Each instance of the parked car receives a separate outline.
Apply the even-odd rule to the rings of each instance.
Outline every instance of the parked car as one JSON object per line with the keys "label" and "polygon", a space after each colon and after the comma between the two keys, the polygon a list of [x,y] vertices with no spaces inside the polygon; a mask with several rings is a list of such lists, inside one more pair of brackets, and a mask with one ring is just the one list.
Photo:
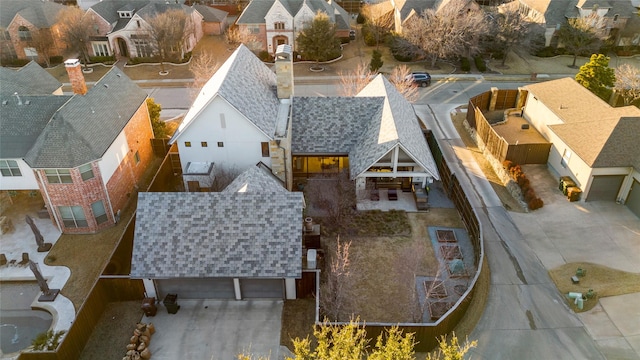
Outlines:
{"label": "parked car", "polygon": [[425,72],[413,72],[413,73],[407,76],[407,80],[410,80],[415,84],[419,86],[424,87],[429,86],[431,83],[431,77],[429,73]]}
{"label": "parked car", "polygon": [[350,30],[349,33],[349,39],[351,40],[355,40],[356,38],[356,31],[354,30]]}

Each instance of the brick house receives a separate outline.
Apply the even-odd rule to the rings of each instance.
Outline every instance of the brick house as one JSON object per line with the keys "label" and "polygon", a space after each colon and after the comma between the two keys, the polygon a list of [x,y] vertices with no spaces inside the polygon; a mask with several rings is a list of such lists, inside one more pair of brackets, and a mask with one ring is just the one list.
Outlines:
{"label": "brick house", "polygon": [[336,24],[336,37],[348,39],[350,27],[350,18],[348,13],[333,1],[317,0],[255,0],[250,2],[239,17],[236,23],[240,30],[251,34],[256,37],[258,50],[265,50],[272,54],[276,51],[278,45],[286,44],[291,45],[295,50],[295,40],[298,34],[307,23],[311,22],[318,11],[324,12],[328,15],[331,22]]}
{"label": "brick house", "polygon": [[[60,95],[29,92],[27,87],[15,83],[8,86],[3,85],[0,124],[3,130],[0,136],[0,165],[2,178],[0,190],[21,190],[40,191],[51,220],[65,233],[91,233],[114,225],[118,220],[119,211],[125,207],[130,196],[134,193],[143,174],[153,157],[150,140],[153,136],[146,101],[148,95],[118,69],[114,67],[88,91],[77,59],[64,62],[74,91],[74,95]],[[50,76],[43,70],[42,77]],[[25,77],[21,82],[28,82],[29,78]]]}
{"label": "brick house", "polygon": [[202,16],[203,20],[202,25],[202,31],[204,35],[223,35],[228,26],[227,19],[228,13],[222,10],[217,9],[209,6],[201,5],[193,5],[194,10],[198,12]]}
{"label": "brick house", "polygon": [[[45,57],[59,56],[64,47],[56,31],[56,24],[58,15],[66,6],[50,1],[34,0],[2,0],[0,14],[0,57],[4,60],[24,59],[37,61],[42,63],[46,61]],[[42,48],[43,44],[50,44],[45,52]]]}
{"label": "brick house", "polygon": [[175,3],[166,3],[162,1],[136,0],[112,0],[100,2],[92,6],[86,11],[85,16],[90,17],[97,33],[91,38],[90,53],[94,56],[140,57],[152,57],[156,52],[149,34],[150,28],[148,21],[159,14],[167,11],[176,9],[184,11],[189,17],[190,21],[185,26],[185,31],[187,35],[182,48],[178,50],[183,54],[192,51],[196,44],[203,37],[203,15],[191,7]]}

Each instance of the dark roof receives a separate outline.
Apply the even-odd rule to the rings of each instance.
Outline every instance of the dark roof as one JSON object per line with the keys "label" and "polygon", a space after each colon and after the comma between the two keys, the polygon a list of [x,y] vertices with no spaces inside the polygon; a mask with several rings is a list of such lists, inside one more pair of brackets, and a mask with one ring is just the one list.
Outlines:
{"label": "dark roof", "polygon": [[112,24],[116,22],[120,19],[117,11],[125,6],[129,5],[134,7],[138,10],[146,5],[151,1],[145,0],[104,0],[90,7],[91,10],[95,12],[102,17],[108,22]]}
{"label": "dark roof", "polygon": [[181,10],[185,12],[185,14],[190,14],[194,11],[192,8],[182,4],[168,3],[152,2],[137,11],[136,14],[147,21],[158,15],[166,12],[170,10]]}
{"label": "dark roof", "polygon": [[84,95],[75,95],[55,113],[36,141],[24,159],[32,168],[73,168],[101,158],[106,151],[146,99],[148,95],[128,78],[120,69],[114,67]]}
{"label": "dark roof", "polygon": [[194,9],[203,16],[204,22],[220,22],[224,21],[228,14],[227,12],[218,9],[203,5],[193,5]]}
{"label": "dark roof", "polygon": [[69,100],[72,96],[66,96],[44,95],[39,96],[17,95],[19,96],[1,94],[0,97],[0,158],[23,158],[32,146],[55,112]]}
{"label": "dark roof", "polygon": [[301,278],[302,252],[301,232],[303,197],[302,192],[286,192],[280,193],[140,193],[138,198],[131,270],[131,278],[230,277]]}
{"label": "dark roof", "polygon": [[56,22],[59,12],[66,7],[65,6],[51,1],[33,0],[2,0],[0,3],[0,27],[6,29],[17,14],[19,14],[29,22],[38,28],[48,28]]}
{"label": "dark roof", "polygon": [[5,67],[0,67],[0,82],[3,86],[0,86],[0,94],[5,95],[11,95],[17,92],[20,95],[49,95],[53,93],[57,90],[62,87],[61,83],[35,62],[31,60],[28,64],[16,71]]}

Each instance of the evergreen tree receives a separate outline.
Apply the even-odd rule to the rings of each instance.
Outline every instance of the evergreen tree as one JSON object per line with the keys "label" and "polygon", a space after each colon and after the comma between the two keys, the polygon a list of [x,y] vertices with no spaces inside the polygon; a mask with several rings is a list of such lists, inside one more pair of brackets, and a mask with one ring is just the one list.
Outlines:
{"label": "evergreen tree", "polygon": [[382,57],[381,53],[377,50],[374,50],[372,54],[372,58],[369,67],[371,72],[377,73],[380,68],[381,68],[383,64]]}
{"label": "evergreen tree", "polygon": [[575,78],[575,80],[605,101],[608,101],[611,93],[611,88],[614,84],[615,80],[615,70],[608,67],[610,58],[602,54],[593,54],[591,57],[589,62],[580,67],[579,71]]}
{"label": "evergreen tree", "polygon": [[298,36],[296,42],[297,46],[297,50],[301,53],[304,58],[318,62],[322,62],[336,58],[341,54],[340,41],[336,36],[336,25],[330,21],[328,15],[322,12],[318,11],[312,22],[305,26]]}
{"label": "evergreen tree", "polygon": [[160,119],[161,105],[155,103],[154,98],[147,98],[147,105],[154,135],[154,137],[158,139],[162,138],[166,138],[169,134],[167,132],[166,123]]}

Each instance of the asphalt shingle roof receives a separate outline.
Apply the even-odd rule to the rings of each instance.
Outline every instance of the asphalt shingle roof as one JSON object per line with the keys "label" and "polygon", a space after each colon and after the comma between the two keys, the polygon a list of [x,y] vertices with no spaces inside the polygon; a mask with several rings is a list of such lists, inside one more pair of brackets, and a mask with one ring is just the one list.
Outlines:
{"label": "asphalt shingle roof", "polygon": [[273,138],[276,128],[277,115],[279,103],[276,93],[276,75],[245,46],[240,45],[203,87],[186,115],[181,125],[171,139],[171,143],[175,142],[188,126],[211,101],[218,94],[242,114],[268,137]]}
{"label": "asphalt shingle roof", "polygon": [[224,11],[218,9],[203,5],[193,5],[194,9],[203,16],[204,22],[221,22],[227,17],[228,13]]}
{"label": "asphalt shingle roof", "polygon": [[32,0],[2,0],[0,3],[0,27],[6,29],[17,14],[21,16],[38,28],[48,28],[55,24],[59,12],[65,8],[65,6],[52,1]]}
{"label": "asphalt shingle roof", "polygon": [[75,95],[63,106],[56,112],[38,137],[30,151],[25,155],[24,160],[33,168],[73,168],[101,158],[131,118],[147,98],[146,92],[133,83],[120,69],[114,67],[102,78],[84,95]]}
{"label": "asphalt shingle roof", "polygon": [[243,172],[234,179],[221,193],[284,193],[288,192],[281,182],[272,174],[268,172],[264,169],[255,165],[255,167],[251,167]]}
{"label": "asphalt shingle roof", "polygon": [[62,84],[41,67],[36,62],[32,61],[16,71],[5,67],[0,67],[0,94],[5,95],[11,95],[17,92],[20,95],[49,95],[62,87]]}
{"label": "asphalt shingle roof", "polygon": [[629,106],[614,108],[609,105],[571,78],[564,78],[525,86],[525,88],[559,118],[563,123],[549,126],[572,150],[578,156],[588,165],[593,167],[632,166],[640,150],[637,137],[640,132],[640,110],[634,106]]}
{"label": "asphalt shingle roof", "polygon": [[0,96],[1,101],[0,110],[0,158],[23,158],[28,152],[55,112],[69,100],[72,96],[63,96],[47,95],[35,96],[19,95],[21,106],[16,96],[4,94]]}
{"label": "asphalt shingle roof", "polygon": [[297,278],[301,277],[302,247],[301,231],[303,198],[300,192],[274,193],[140,193],[138,199],[131,272],[132,278],[225,277]]}
{"label": "asphalt shingle roof", "polygon": [[[252,0],[240,15],[236,23],[239,24],[264,24],[266,15],[274,4],[277,1],[281,3],[291,16],[295,16],[305,2],[306,2],[313,11],[320,10],[326,13],[339,25],[343,28],[344,24],[349,24],[348,14],[335,2],[329,3],[323,0]],[[342,19],[338,21],[337,17]]]}

